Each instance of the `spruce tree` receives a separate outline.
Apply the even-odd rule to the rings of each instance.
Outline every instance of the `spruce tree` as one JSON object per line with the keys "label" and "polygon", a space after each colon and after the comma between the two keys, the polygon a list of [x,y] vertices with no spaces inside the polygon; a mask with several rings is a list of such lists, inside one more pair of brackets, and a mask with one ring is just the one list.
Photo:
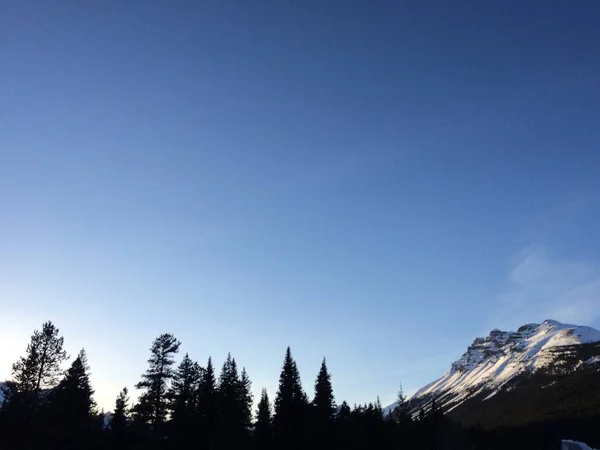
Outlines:
{"label": "spruce tree", "polygon": [[50,394],[49,416],[45,421],[53,424],[58,438],[61,442],[69,442],[75,446],[80,446],[89,438],[94,426],[94,420],[97,416],[96,404],[93,398],[93,391],[90,380],[89,368],[85,351],[82,349],[67,371],[58,385]]}
{"label": "spruce tree", "polygon": [[384,420],[383,409],[379,396],[377,396],[376,402],[374,406],[374,413],[375,417],[378,421],[382,421]]}
{"label": "spruce tree", "polygon": [[219,379],[218,395],[219,413],[219,422],[220,440],[224,445],[229,447],[237,445],[243,445],[250,430],[251,418],[252,396],[250,392],[250,380],[244,368],[241,375],[238,373],[237,364],[234,358],[229,354],[223,366]]}
{"label": "spruce tree", "polygon": [[255,423],[254,432],[256,447],[258,449],[268,449],[272,445],[273,429],[273,420],[271,406],[268,396],[267,390],[263,388],[261,393],[261,397],[257,407],[256,421]]}
{"label": "spruce tree", "polygon": [[324,358],[315,383],[315,394],[313,402],[318,420],[321,421],[332,422],[335,416],[336,409],[331,380],[331,376],[328,371],[325,358]]}
{"label": "spruce tree", "polygon": [[364,412],[365,414],[368,419],[372,419],[376,417],[375,408],[372,402],[369,402],[366,406]]}
{"label": "spruce tree", "polygon": [[203,372],[197,394],[196,406],[197,404],[196,418],[198,425],[198,435],[201,440],[198,446],[202,449],[210,448],[213,444],[215,437],[215,429],[217,422],[219,410],[219,406],[217,402],[217,388],[214,368],[211,357],[209,357],[206,368]]}
{"label": "spruce tree", "polygon": [[96,404],[93,398],[94,391],[91,386],[89,368],[85,351],[82,349],[67,371],[64,377],[52,393],[51,398],[53,407],[64,419],[72,424],[89,424],[92,415],[95,411]]}
{"label": "spruce tree", "polygon": [[111,420],[110,427],[113,433],[118,434],[122,434],[127,427],[129,416],[129,401],[128,390],[125,386],[120,393],[119,393],[115,402],[115,409]]}
{"label": "spruce tree", "polygon": [[372,446],[375,448],[383,448],[386,437],[385,431],[386,427],[383,417],[382,409],[378,400],[374,405],[371,401],[362,409],[361,413],[362,417],[359,418],[360,422],[359,426],[362,432],[362,443],[361,447],[368,446]]}
{"label": "spruce tree", "polygon": [[49,321],[43,324],[41,331],[35,330],[27,347],[27,355],[19,359],[12,367],[12,380],[5,395],[8,407],[11,402],[19,403],[26,408],[32,408],[38,405],[41,390],[45,388],[53,388],[57,383],[62,372],[60,366],[67,358],[67,354],[63,349],[64,338],[59,335],[59,330]]}
{"label": "spruce tree", "polygon": [[239,391],[240,389],[239,399],[241,415],[242,424],[246,431],[249,431],[252,425],[252,416],[253,396],[251,390],[251,382],[244,366],[240,375],[239,384]]}
{"label": "spruce tree", "polygon": [[203,369],[196,362],[192,361],[187,352],[174,374],[172,384],[168,394],[170,405],[172,424],[173,429],[177,435],[187,434],[192,426],[192,422],[196,409],[196,398],[203,373]]}
{"label": "spruce tree", "polygon": [[392,416],[397,423],[402,424],[406,424],[411,422],[409,407],[406,397],[403,391],[402,385],[400,385],[397,398],[397,405],[391,413]]}
{"label": "spruce tree", "polygon": [[282,370],[275,402],[274,429],[275,435],[278,445],[284,448],[300,448],[303,444],[307,410],[308,403],[306,395],[302,388],[299,372],[296,363],[291,354],[291,350],[288,346],[286,353]]}
{"label": "spruce tree", "polygon": [[220,416],[221,428],[225,426],[229,427],[237,425],[240,421],[239,400],[239,381],[237,367],[235,360],[229,353],[223,365],[219,378],[218,393],[219,415]]}
{"label": "spruce tree", "polygon": [[152,354],[148,360],[149,366],[145,374],[142,375],[142,381],[136,384],[135,388],[145,390],[140,396],[138,405],[136,405],[136,414],[139,421],[151,425],[152,432],[156,435],[162,434],[164,424],[166,419],[168,403],[167,393],[169,388],[169,383],[173,376],[174,355],[179,351],[180,342],[171,334],[163,334],[156,338],[150,350]]}
{"label": "spruce tree", "polygon": [[338,413],[336,417],[335,424],[337,432],[338,446],[340,448],[353,448],[355,444],[352,438],[352,412],[350,407],[346,401],[343,401],[339,408]]}
{"label": "spruce tree", "polygon": [[350,420],[351,413],[351,409],[345,400],[344,400],[340,406],[339,411],[336,418],[338,422],[346,422]]}
{"label": "spruce tree", "polygon": [[333,443],[333,421],[335,417],[335,405],[331,381],[331,376],[328,371],[324,357],[321,366],[315,382],[315,393],[312,405],[313,421],[313,447],[320,449],[329,448]]}

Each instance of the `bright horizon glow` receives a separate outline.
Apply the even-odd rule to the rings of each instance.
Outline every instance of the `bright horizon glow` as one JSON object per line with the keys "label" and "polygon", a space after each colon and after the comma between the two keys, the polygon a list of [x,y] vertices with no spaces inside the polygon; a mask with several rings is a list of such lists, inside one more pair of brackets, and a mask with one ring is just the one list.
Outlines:
{"label": "bright horizon glow", "polygon": [[444,374],[476,336],[550,318],[600,328],[600,243],[596,237],[600,224],[600,56],[598,52],[600,10],[596,1],[556,4],[511,1],[484,5],[463,1],[433,5],[426,2],[348,3],[266,1],[260,5],[227,1],[178,4],[163,1],[29,2],[10,0],[2,7],[0,93],[0,293],[2,302],[0,380],[9,377],[11,365],[24,352],[31,333],[49,319],[61,330],[70,356],[86,348],[98,405],[109,410],[122,386],[132,389],[145,369],[151,343],[160,333],[171,332],[183,343],[180,351],[202,364],[212,355],[217,372],[229,351],[248,370],[256,399],[264,386],[273,400],[286,347],[290,345],[309,396],[323,356],[327,358],[337,401],[393,403],[400,383],[409,394]]}

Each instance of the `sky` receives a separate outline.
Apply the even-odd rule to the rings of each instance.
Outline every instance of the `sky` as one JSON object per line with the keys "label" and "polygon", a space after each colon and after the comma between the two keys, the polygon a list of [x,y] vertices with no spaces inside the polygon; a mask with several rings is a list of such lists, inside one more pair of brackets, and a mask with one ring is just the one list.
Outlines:
{"label": "sky", "polygon": [[59,327],[71,358],[86,348],[98,404],[109,411],[121,387],[133,387],[144,370],[153,338],[171,332],[182,341],[181,352],[204,364],[210,355],[219,368],[229,351],[248,371],[256,395],[265,386],[273,399],[286,347],[290,345],[309,396],[323,356],[327,358],[337,401],[392,403],[400,385],[409,393],[444,374],[477,335],[548,319],[600,327],[600,18],[598,1],[312,1],[271,0],[247,1],[63,1],[6,0],[0,9],[0,379],[10,378],[11,365],[25,350],[31,333],[49,319]]}

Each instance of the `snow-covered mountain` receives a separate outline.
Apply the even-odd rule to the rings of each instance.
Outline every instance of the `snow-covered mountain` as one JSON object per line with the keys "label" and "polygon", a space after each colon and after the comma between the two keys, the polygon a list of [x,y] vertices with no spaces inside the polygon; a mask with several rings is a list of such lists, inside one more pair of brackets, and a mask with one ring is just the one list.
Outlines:
{"label": "snow-covered mountain", "polygon": [[[411,405],[418,408],[433,398],[437,405],[449,411],[468,399],[480,394],[486,394],[486,399],[491,397],[504,387],[521,375],[543,369],[563,372],[574,369],[583,364],[599,364],[600,356],[593,355],[581,360],[581,352],[576,351],[584,344],[600,341],[600,331],[589,327],[565,324],[552,320],[547,320],[540,324],[529,324],[522,326],[515,332],[505,332],[494,328],[486,338],[477,338],[460,359],[452,363],[450,370],[440,378],[418,390],[410,399]],[[393,404],[385,410],[393,409]]]}

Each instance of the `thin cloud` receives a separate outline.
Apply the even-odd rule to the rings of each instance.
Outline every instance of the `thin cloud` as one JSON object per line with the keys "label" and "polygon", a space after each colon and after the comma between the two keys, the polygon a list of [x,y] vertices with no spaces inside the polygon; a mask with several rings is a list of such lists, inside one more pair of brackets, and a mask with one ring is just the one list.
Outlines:
{"label": "thin cloud", "polygon": [[500,305],[504,312],[503,325],[512,327],[529,322],[538,322],[548,318],[564,322],[585,325],[592,324],[600,318],[600,267],[587,262],[553,257],[544,248],[529,247],[513,257],[507,277],[508,286],[506,292],[500,296]]}

